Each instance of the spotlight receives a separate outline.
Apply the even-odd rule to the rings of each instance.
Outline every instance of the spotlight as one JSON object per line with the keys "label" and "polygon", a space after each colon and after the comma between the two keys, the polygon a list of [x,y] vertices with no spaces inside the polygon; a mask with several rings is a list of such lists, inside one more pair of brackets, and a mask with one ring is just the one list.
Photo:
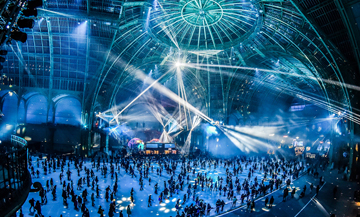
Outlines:
{"label": "spotlight", "polygon": [[208,135],[217,135],[218,134],[217,129],[215,126],[208,126],[206,130]]}
{"label": "spotlight", "polygon": [[27,39],[27,34],[20,31],[13,31],[15,32],[11,32],[11,38],[17,41],[22,41],[20,42],[25,43]]}
{"label": "spotlight", "polygon": [[27,9],[26,9],[22,11],[23,15],[23,16],[28,17],[34,16],[35,18],[38,14],[37,9],[35,8],[29,8]]}
{"label": "spotlight", "polygon": [[32,1],[28,1],[27,7],[29,8],[33,8],[42,7],[43,5],[43,4],[42,0],[34,0]]}
{"label": "spotlight", "polygon": [[35,21],[32,19],[19,19],[17,23],[20,28],[33,28],[35,24]]}
{"label": "spotlight", "polygon": [[181,63],[180,62],[176,62],[175,65],[176,67],[180,67],[181,65]]}

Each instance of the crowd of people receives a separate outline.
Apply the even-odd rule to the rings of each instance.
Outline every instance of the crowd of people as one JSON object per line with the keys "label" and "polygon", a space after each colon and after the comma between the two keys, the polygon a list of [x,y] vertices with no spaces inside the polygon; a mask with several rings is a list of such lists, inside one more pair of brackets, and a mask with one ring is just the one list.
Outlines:
{"label": "crowd of people", "polygon": [[[53,201],[57,200],[58,195],[61,195],[64,206],[69,207],[71,202],[75,210],[79,210],[84,217],[90,216],[90,209],[96,209],[99,216],[106,214],[111,217],[116,215],[121,217],[125,215],[131,216],[135,208],[134,202],[138,197],[147,198],[147,207],[151,207],[155,204],[162,204],[169,200],[177,199],[173,208],[174,216],[207,216],[224,212],[224,208],[227,204],[230,209],[243,205],[251,212],[255,209],[255,199],[279,188],[283,185],[287,186],[284,191],[284,200],[286,199],[285,192],[292,180],[298,177],[301,172],[306,171],[304,162],[296,160],[290,161],[282,159],[251,157],[239,157],[228,159],[220,159],[208,157],[200,157],[194,158],[180,157],[175,159],[165,156],[118,155],[109,157],[99,157],[88,159],[80,157],[48,156],[29,157],[29,169],[34,179],[39,180],[40,176],[44,176],[39,191],[40,200],[34,200],[32,192],[29,196],[30,211],[39,217],[43,216],[42,207],[48,205],[47,193],[51,193]],[[128,175],[134,182],[129,193],[123,192],[119,193],[119,188],[125,184],[120,174]],[[130,195],[130,204],[120,210],[115,202],[119,194],[125,194]],[[264,206],[271,208],[275,199],[266,197]],[[98,183],[104,179],[111,179],[113,184],[104,187]],[[96,206],[97,202],[105,199],[107,207]],[[153,194],[141,193],[145,188],[152,188]],[[51,173],[54,178],[54,173],[58,175],[58,180],[45,178]],[[200,195],[210,195],[212,200]],[[221,174],[215,171],[225,171]]]}

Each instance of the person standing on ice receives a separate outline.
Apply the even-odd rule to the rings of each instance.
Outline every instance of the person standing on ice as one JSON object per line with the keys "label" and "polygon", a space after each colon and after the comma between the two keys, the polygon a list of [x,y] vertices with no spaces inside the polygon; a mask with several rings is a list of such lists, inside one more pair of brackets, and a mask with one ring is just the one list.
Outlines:
{"label": "person standing on ice", "polygon": [[266,196],[265,202],[265,206],[266,208],[269,201],[269,198],[267,197]]}
{"label": "person standing on ice", "polygon": [[270,200],[269,208],[270,207],[271,209],[274,202],[274,197],[272,196]]}
{"label": "person standing on ice", "polygon": [[100,217],[101,217],[105,216],[103,215],[104,209],[102,209],[101,204],[98,209],[98,214],[100,214]]}
{"label": "person standing on ice", "polygon": [[158,194],[158,183],[156,183],[154,187],[155,189],[155,194]]}
{"label": "person standing on ice", "polygon": [[150,193],[148,200],[148,207],[152,206],[152,202],[153,200],[151,196],[151,195]]}
{"label": "person standing on ice", "polygon": [[95,195],[93,192],[91,196],[92,205],[94,208],[95,204]]}
{"label": "person standing on ice", "polygon": [[129,217],[132,213],[131,210],[130,205],[129,204],[127,207],[127,213]]}
{"label": "person standing on ice", "polygon": [[232,207],[235,207],[236,205],[237,199],[234,195],[232,202]]}
{"label": "person standing on ice", "polygon": [[35,211],[35,202],[34,198],[33,198],[29,200],[30,206],[29,210],[31,213],[31,208],[34,208]]}

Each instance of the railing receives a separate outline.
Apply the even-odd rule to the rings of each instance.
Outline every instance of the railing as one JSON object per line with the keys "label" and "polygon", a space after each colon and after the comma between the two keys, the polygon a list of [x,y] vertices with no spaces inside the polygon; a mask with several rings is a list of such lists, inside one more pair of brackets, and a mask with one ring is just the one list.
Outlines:
{"label": "railing", "polygon": [[31,177],[27,167],[28,154],[27,153],[27,144],[26,140],[20,137],[12,135],[11,140],[12,150],[0,154],[0,216],[9,216],[13,213],[18,209],[19,209],[26,199],[30,189],[31,185]]}
{"label": "railing", "polygon": [[15,144],[22,145],[23,147],[26,146],[27,146],[27,141],[24,139],[20,137],[15,135],[11,135],[11,140],[12,144],[17,143]]}

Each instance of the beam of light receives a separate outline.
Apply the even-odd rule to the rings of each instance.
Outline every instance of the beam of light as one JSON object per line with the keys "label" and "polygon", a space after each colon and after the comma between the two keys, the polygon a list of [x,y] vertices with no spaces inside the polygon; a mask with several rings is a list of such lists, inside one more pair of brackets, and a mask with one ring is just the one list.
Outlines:
{"label": "beam of light", "polygon": [[[297,89],[290,88],[284,85],[277,83],[278,84],[273,84],[265,81],[264,84],[265,85],[269,88],[273,89],[274,87],[280,91],[281,90],[287,90],[282,93],[300,98],[304,100],[312,103],[331,112],[336,113],[340,111],[346,111],[347,113],[346,118],[360,125],[360,115],[334,104],[340,104],[344,106],[345,107],[349,106],[348,105],[329,99],[332,104],[331,104],[325,100],[319,99],[319,97],[324,98],[320,96],[313,97],[314,93],[309,93],[305,94],[306,91]],[[232,75],[233,77],[238,78],[251,78],[256,80],[254,77],[246,75]],[[246,67],[234,67],[237,68],[242,68],[251,70],[255,70],[258,68]],[[194,67],[199,69],[202,70],[207,70],[204,68],[200,68],[195,65],[197,64],[193,64]],[[266,68],[265,71],[273,72],[277,72],[278,71],[272,70],[266,70]],[[359,109],[353,108],[351,109],[355,111],[360,111]],[[218,73],[219,72],[212,70],[208,70],[212,72]],[[227,67],[225,68],[234,68],[231,66]],[[201,65],[208,65],[206,64],[198,64]],[[260,70],[264,70],[264,69],[260,69]],[[188,63],[187,66],[189,65]],[[213,66],[215,65],[210,65]]]}
{"label": "beam of light", "polygon": [[156,101],[153,97],[149,97],[148,102],[148,107],[151,112],[158,121],[162,126],[163,127],[163,131],[159,139],[160,142],[172,142],[174,137],[173,137],[168,134],[170,133],[166,131],[164,123],[164,118],[166,122],[167,120],[165,119],[169,117],[169,115],[165,109],[160,103],[156,103]]}
{"label": "beam of light", "polygon": [[[189,63],[191,64],[183,64],[181,65],[194,68],[199,67],[204,67],[223,68],[238,69],[255,71],[256,72],[260,72],[258,71],[270,73],[281,74],[294,77],[300,77],[306,79],[314,80],[314,81],[318,82],[319,78],[317,78],[313,76],[304,75],[300,75],[296,73],[283,72],[283,71],[267,69],[255,68],[257,67],[241,66],[222,65],[210,64],[201,64],[199,63],[193,64]],[[321,79],[323,82],[341,87],[343,86],[349,89],[360,91],[360,86],[353,85],[327,79]]]}
{"label": "beam of light", "polygon": [[[210,122],[213,120],[204,114],[199,110],[189,103],[185,101],[180,97],[176,94],[164,86],[159,83],[155,81],[151,78],[149,78],[147,82],[150,84],[152,84],[152,87],[160,93],[167,97],[175,102],[179,102],[185,105],[186,105],[189,110],[203,119],[208,122]],[[142,79],[144,79],[146,75],[140,70],[136,70],[134,73],[135,77],[136,77],[141,80]]]}
{"label": "beam of light", "polygon": [[[180,48],[176,40],[176,37],[173,36],[173,34],[166,25],[162,24],[161,27],[161,28],[169,38],[180,51]],[[158,0],[157,3],[160,7],[162,11],[163,11],[165,15],[167,14],[166,9],[165,11],[162,5]]]}
{"label": "beam of light", "polygon": [[[273,146],[267,143],[270,140],[276,142],[282,141],[283,137],[281,133],[280,134],[281,127],[285,127],[294,126],[292,125],[298,122],[294,121],[292,124],[276,123],[270,123],[270,126],[260,126],[244,127],[224,125],[225,126],[218,126],[219,129],[242,151],[248,152],[257,150],[251,146],[262,148],[264,147],[267,148],[273,148]],[[319,118],[312,122],[312,124],[317,124],[323,122],[329,122],[333,118]],[[310,123],[301,121],[296,127],[304,126]]]}
{"label": "beam of light", "polygon": [[280,84],[277,84],[284,90],[286,90],[286,94],[291,95],[309,102],[333,113],[344,112],[345,112],[345,118],[354,122],[360,125],[360,115],[348,110],[347,109],[337,105],[328,102],[328,101],[320,99],[316,97],[311,96],[310,94],[301,93],[300,94],[298,89],[294,89],[292,88],[286,87]]}
{"label": "beam of light", "polygon": [[188,153],[189,153],[191,142],[192,132],[201,122],[201,118],[199,116],[195,116],[192,120],[193,120],[192,125],[186,140],[184,145],[181,151],[183,154]]}
{"label": "beam of light", "polygon": [[150,6],[148,9],[147,17],[145,23],[145,30],[148,30],[150,21],[150,17],[152,8]]}
{"label": "beam of light", "polygon": [[[147,79],[150,80],[152,82],[149,86],[136,97],[126,106],[117,114],[115,116],[110,122],[113,122],[115,119],[118,123],[117,119],[119,115],[123,112],[130,106],[139,98],[145,93],[152,87],[159,83],[157,82],[160,80],[166,75],[173,70],[171,69],[170,69],[161,76],[156,80],[154,80],[151,78]],[[145,81],[143,82],[147,82],[150,83],[144,79],[147,77],[143,72],[141,72],[142,74],[141,79]],[[137,71],[139,71],[138,69]]]}
{"label": "beam of light", "polygon": [[[187,103],[187,97],[185,87],[183,82],[182,73],[180,67],[176,67],[177,82],[178,88],[178,94],[182,101]],[[190,120],[189,121],[192,122],[191,119],[190,111],[184,103],[178,102],[179,111],[180,117],[180,119],[182,119],[182,113],[183,115],[183,117],[185,121],[185,125],[188,129],[189,128],[188,120],[188,116]],[[175,63],[178,64],[180,64],[180,62]],[[182,112],[182,108],[183,110],[183,114]]]}
{"label": "beam of light", "polygon": [[162,126],[163,128],[165,127],[164,123],[164,119],[166,122],[168,117],[169,117],[169,113],[166,110],[161,104],[162,103],[157,103],[156,99],[148,94],[147,97],[147,107],[148,107],[150,111],[153,115],[158,121]]}
{"label": "beam of light", "polygon": [[82,22],[81,24],[76,27],[73,33],[74,34],[78,37],[80,36],[81,37],[85,37],[87,33],[87,22]]}
{"label": "beam of light", "polygon": [[[255,152],[257,153],[259,149],[263,150],[272,149],[273,147],[266,142],[251,136],[243,134],[231,129],[223,128],[222,129],[222,130],[227,137],[229,138],[232,143],[242,151],[247,153],[251,152]],[[257,148],[254,147],[259,147]]]}
{"label": "beam of light", "polygon": [[166,132],[165,128],[164,128],[159,140],[162,142],[166,143],[170,143],[173,142],[173,138]]}
{"label": "beam of light", "polygon": [[302,93],[300,94],[297,90],[293,90],[289,88],[286,88],[287,92],[292,92],[296,97],[312,103],[313,104],[318,106],[319,107],[329,111],[333,113],[339,113],[337,112],[345,113],[344,116],[345,118],[354,122],[360,125],[360,115],[346,109],[337,105],[333,104],[330,103],[324,100],[322,100],[318,98],[313,97],[309,95],[303,94]]}
{"label": "beam of light", "polygon": [[76,16],[72,15],[71,15],[64,13],[54,11],[45,9],[43,8],[37,8],[37,10],[41,10],[47,12],[59,15],[65,17],[73,18]]}

